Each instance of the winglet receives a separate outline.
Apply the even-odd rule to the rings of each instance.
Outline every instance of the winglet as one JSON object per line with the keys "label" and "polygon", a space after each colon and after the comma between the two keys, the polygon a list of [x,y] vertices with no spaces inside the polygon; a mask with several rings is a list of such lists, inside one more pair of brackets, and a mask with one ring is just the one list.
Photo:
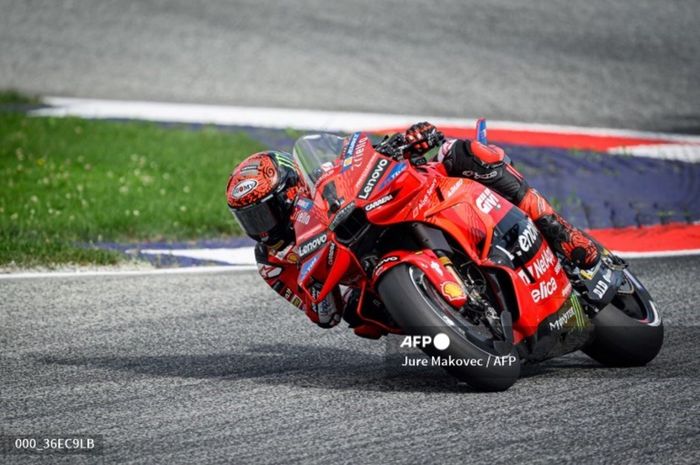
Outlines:
{"label": "winglet", "polygon": [[476,125],[476,135],[477,139],[481,144],[488,145],[487,137],[487,133],[486,122],[485,118],[478,118]]}

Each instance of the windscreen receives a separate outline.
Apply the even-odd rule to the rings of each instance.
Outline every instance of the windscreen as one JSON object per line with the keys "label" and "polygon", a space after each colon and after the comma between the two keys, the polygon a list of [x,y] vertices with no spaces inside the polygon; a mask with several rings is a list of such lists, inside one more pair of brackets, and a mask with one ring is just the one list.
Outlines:
{"label": "windscreen", "polygon": [[331,134],[324,133],[304,136],[297,140],[293,148],[293,155],[296,162],[302,172],[302,176],[313,193],[316,189],[316,182],[327,169],[330,169],[340,153],[343,146],[344,138]]}

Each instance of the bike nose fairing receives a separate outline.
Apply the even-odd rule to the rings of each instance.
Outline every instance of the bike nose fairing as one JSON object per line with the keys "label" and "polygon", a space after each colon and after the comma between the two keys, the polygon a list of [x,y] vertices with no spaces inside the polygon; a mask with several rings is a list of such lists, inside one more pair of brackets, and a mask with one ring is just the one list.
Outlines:
{"label": "bike nose fairing", "polygon": [[[296,163],[309,187],[311,197],[297,201],[294,226],[301,262],[300,285],[305,288],[313,279],[317,281],[323,279],[325,290],[333,274],[338,281],[343,277],[336,274],[342,268],[352,274],[361,268],[354,254],[358,252],[353,246],[361,240],[365,240],[373,226],[367,217],[367,213],[387,204],[393,198],[389,196],[378,202],[375,197],[407,170],[406,163],[393,160],[375,152],[368,135],[364,133],[355,133],[345,139],[328,133],[302,137],[296,143],[293,151]],[[334,253],[330,253],[330,244],[334,244]],[[339,262],[343,262],[344,267],[339,266]]]}

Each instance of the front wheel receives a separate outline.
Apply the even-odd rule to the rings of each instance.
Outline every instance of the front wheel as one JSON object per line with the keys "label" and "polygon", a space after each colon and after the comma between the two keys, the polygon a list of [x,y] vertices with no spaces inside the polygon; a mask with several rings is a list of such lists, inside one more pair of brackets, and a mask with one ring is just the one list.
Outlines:
{"label": "front wheel", "polygon": [[655,358],[662,346],[664,333],[662,321],[648,292],[629,270],[624,270],[625,281],[612,302],[593,317],[592,321],[595,327],[595,336],[591,344],[583,349],[585,353],[597,361],[608,366],[643,366]]}
{"label": "front wheel", "polygon": [[[449,373],[477,389],[487,391],[505,391],[517,381],[520,371],[520,361],[516,351],[512,345],[505,345],[490,335],[485,335],[445,301],[420,269],[411,265],[401,264],[386,272],[378,285],[378,291],[387,309],[393,318],[408,335],[430,336],[431,340],[435,341],[435,336],[441,333],[445,334],[449,340],[449,345],[441,350],[432,343],[421,348],[431,359],[450,360],[456,364],[441,364]],[[496,347],[507,347],[506,351],[500,350]]]}

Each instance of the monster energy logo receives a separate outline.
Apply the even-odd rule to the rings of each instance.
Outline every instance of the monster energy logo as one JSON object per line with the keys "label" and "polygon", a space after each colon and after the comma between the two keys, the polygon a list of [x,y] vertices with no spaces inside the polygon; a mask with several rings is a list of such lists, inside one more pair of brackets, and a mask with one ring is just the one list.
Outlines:
{"label": "monster energy logo", "polygon": [[572,294],[570,298],[573,307],[575,312],[575,326],[578,328],[584,328],[587,326],[586,317],[579,301],[576,295]]}
{"label": "monster energy logo", "polygon": [[295,170],[295,167],[293,159],[288,154],[281,152],[274,152],[276,156],[276,159],[279,165],[284,166],[293,170]]}
{"label": "monster energy logo", "polygon": [[572,295],[570,300],[571,306],[554,321],[549,323],[550,330],[562,330],[573,317],[574,319],[574,327],[581,329],[585,328],[586,324],[584,315],[578,299],[573,295]]}

